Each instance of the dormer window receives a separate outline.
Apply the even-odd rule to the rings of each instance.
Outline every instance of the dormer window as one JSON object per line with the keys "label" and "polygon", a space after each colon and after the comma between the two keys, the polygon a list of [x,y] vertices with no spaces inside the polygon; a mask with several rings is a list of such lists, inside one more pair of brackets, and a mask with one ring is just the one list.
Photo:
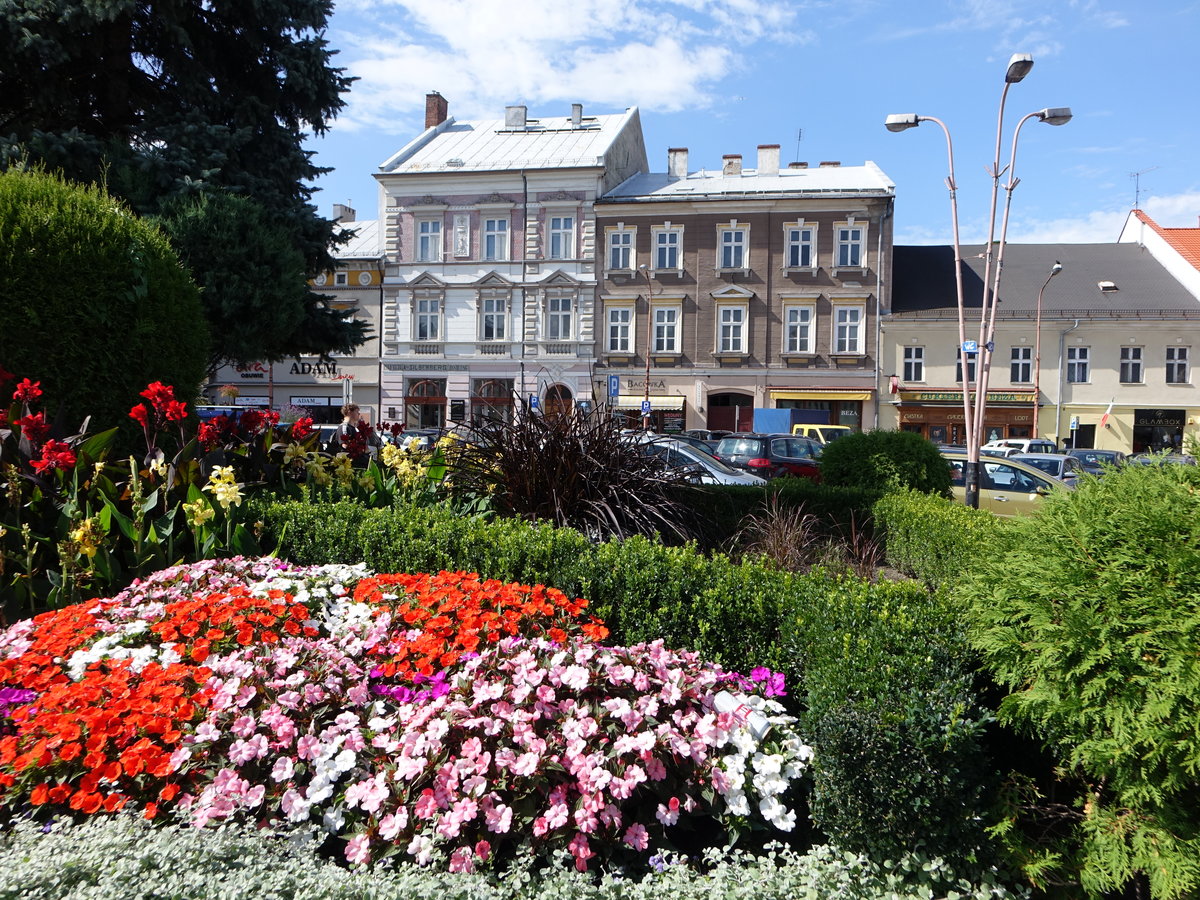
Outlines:
{"label": "dormer window", "polygon": [[1118,286],[1113,281],[1101,281],[1097,283],[1100,291],[1104,293],[1116,292],[1118,290]]}

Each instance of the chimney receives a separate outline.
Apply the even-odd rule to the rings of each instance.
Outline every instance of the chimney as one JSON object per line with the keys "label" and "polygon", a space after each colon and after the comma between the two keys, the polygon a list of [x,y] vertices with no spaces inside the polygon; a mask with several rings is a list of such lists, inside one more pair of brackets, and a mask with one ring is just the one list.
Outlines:
{"label": "chimney", "polygon": [[757,174],[773,176],[779,174],[780,150],[780,145],[758,145],[758,153]]}
{"label": "chimney", "polygon": [[448,103],[438,92],[434,91],[426,94],[425,128],[435,127],[446,121],[448,114]]}
{"label": "chimney", "polygon": [[338,203],[333,204],[333,217],[335,222],[345,222],[356,221],[356,211],[350,206]]}
{"label": "chimney", "polygon": [[668,177],[686,178],[688,173],[688,148],[670,148],[668,151]]}
{"label": "chimney", "polygon": [[828,167],[839,167],[841,163],[838,161],[821,161],[819,165],[823,168]]}
{"label": "chimney", "polygon": [[741,175],[742,171],[742,158],[740,154],[730,154],[722,156],[723,166],[722,175]]}
{"label": "chimney", "polygon": [[795,161],[789,163],[788,166],[789,169],[807,169],[809,164],[805,161]]}
{"label": "chimney", "polygon": [[523,105],[505,106],[505,127],[511,129],[526,129],[527,107]]}
{"label": "chimney", "polygon": [[581,127],[583,105],[580,103],[574,103],[571,107],[571,127],[577,129]]}

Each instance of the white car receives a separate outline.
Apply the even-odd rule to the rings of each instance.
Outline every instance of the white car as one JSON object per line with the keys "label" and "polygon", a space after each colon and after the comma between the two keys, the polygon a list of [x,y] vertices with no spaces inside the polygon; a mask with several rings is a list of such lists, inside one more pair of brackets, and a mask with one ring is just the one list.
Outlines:
{"label": "white car", "polygon": [[734,468],[694,445],[671,437],[648,435],[639,442],[643,453],[661,458],[670,468],[689,468],[695,471],[701,484],[729,484],[755,486],[764,486],[767,482],[763,478]]}
{"label": "white car", "polygon": [[1058,453],[1058,448],[1054,442],[1046,439],[1016,438],[1009,438],[990,441],[982,445],[981,449],[988,450],[1013,450],[1017,453]]}

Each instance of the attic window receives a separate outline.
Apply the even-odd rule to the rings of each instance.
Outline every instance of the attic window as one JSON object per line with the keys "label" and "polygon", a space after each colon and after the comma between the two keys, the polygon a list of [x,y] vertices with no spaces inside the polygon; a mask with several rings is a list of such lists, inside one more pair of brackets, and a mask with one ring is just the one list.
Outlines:
{"label": "attic window", "polygon": [[446,164],[447,167],[464,167],[464,161],[460,158],[456,158],[447,159]]}
{"label": "attic window", "polygon": [[1097,283],[1100,291],[1105,293],[1118,291],[1118,288],[1114,281],[1101,281]]}

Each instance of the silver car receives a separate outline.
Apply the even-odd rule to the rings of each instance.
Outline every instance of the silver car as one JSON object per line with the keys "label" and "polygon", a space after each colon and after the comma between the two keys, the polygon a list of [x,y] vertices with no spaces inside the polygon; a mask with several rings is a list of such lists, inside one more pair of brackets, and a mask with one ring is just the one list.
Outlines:
{"label": "silver car", "polygon": [[642,442],[642,452],[662,459],[668,467],[691,469],[696,473],[699,484],[732,484],[754,486],[762,486],[767,483],[765,479],[732,467],[696,446],[675,438],[653,436]]}
{"label": "silver car", "polygon": [[1053,453],[1022,453],[1011,457],[1057,478],[1072,486],[1081,477],[1088,473],[1081,461],[1075,457],[1067,454]]}

